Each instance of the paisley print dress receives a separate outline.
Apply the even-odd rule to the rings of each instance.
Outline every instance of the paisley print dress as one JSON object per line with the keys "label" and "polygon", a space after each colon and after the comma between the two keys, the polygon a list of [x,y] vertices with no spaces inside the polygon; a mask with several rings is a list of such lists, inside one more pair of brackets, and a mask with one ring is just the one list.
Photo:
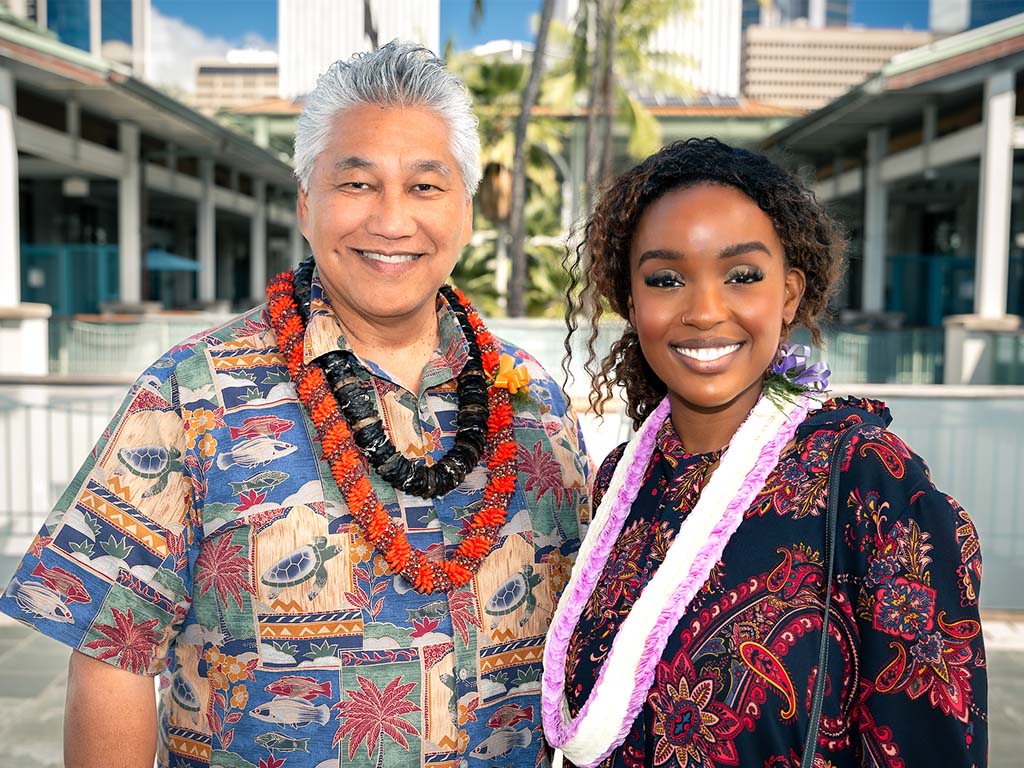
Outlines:
{"label": "paisley print dress", "polygon": [[[888,429],[889,411],[878,401],[831,400],[804,421],[703,587],[669,639],[643,707],[622,745],[604,763],[609,766],[650,766],[782,768],[799,765],[807,732],[823,610],[823,556],[830,456],[842,431],[857,422],[870,423],[852,438],[842,459],[834,584],[831,603],[830,653],[815,765],[823,768],[945,766],[983,766],[987,757],[986,670],[978,606],[982,562],[977,533],[966,511],[932,484],[925,463]],[[719,459],[719,454],[687,455],[669,421],[658,434],[656,449],[640,492],[571,641],[566,672],[567,697],[573,716],[582,708],[625,616],[657,568]],[[622,452],[621,446],[606,459],[595,481],[595,502],[600,501]]]}

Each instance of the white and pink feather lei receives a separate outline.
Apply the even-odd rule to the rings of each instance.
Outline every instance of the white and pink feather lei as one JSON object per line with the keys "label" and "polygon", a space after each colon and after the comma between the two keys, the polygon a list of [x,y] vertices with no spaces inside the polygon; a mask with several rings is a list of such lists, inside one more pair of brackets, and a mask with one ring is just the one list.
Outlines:
{"label": "white and pink feather lei", "polygon": [[586,604],[592,594],[639,491],[655,445],[656,434],[669,414],[669,399],[662,400],[625,449],[578,554],[571,577],[554,614],[546,639],[542,688],[542,723],[548,742],[581,768],[592,768],[609,756],[625,739],[652,686],[655,670],[671,633],[719,559],[753,499],[760,492],[783,451],[810,410],[819,407],[821,401],[802,387],[799,395],[779,398],[768,386],[733,437],[690,514],[686,517],[664,559],[621,625],[588,699],[576,717],[571,719],[564,695],[566,655],[570,639]]}

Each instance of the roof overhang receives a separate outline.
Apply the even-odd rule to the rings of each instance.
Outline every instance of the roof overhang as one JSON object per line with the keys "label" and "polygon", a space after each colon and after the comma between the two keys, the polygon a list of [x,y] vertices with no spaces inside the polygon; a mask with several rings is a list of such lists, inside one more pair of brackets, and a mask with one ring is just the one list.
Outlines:
{"label": "roof overhang", "polygon": [[135,78],[124,68],[92,57],[85,53],[29,30],[0,22],[0,64],[11,71],[17,83],[23,83],[59,101],[75,101],[82,108],[114,121],[132,123],[145,133],[175,145],[180,154],[193,154],[245,169],[246,173],[276,184],[291,185],[294,181],[291,167],[244,136],[235,133],[159,90]]}
{"label": "roof overhang", "polygon": [[831,157],[841,152],[844,146],[861,145],[868,130],[914,120],[928,104],[940,104],[974,88],[982,87],[987,78],[1000,71],[1024,69],[1024,13],[1002,21],[899,54],[879,72],[828,105],[792,122],[765,140],[765,147],[783,147],[802,155]]}

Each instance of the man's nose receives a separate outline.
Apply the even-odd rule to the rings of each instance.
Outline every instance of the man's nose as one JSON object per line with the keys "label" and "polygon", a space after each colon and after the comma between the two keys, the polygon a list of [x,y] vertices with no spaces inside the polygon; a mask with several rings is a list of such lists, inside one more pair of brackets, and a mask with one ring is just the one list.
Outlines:
{"label": "man's nose", "polygon": [[416,223],[412,213],[411,207],[400,191],[390,190],[385,190],[378,198],[376,203],[366,221],[366,228],[368,233],[388,239],[399,239],[412,236],[417,231]]}

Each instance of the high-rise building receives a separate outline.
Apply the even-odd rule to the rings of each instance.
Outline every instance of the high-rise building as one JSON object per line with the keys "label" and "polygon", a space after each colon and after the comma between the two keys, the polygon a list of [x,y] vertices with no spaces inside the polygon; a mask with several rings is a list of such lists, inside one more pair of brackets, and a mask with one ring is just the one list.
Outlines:
{"label": "high-rise building", "polygon": [[192,98],[192,105],[201,112],[212,114],[223,109],[231,109],[278,97],[278,66],[276,53],[270,51],[232,50],[222,59],[204,59],[196,62],[195,92]]}
{"label": "high-rise building", "polygon": [[89,52],[98,57],[102,57],[131,67],[136,76],[145,77],[149,40],[151,0],[14,0],[9,4],[12,12],[54,33],[61,42]]}
{"label": "high-rise building", "polygon": [[895,54],[930,43],[933,36],[929,32],[909,30],[869,29],[845,27],[816,29],[805,26],[789,26],[775,27],[753,26],[744,32],[743,95],[750,99],[782,107],[806,110],[817,109],[843,94],[883,67]]}
{"label": "high-rise building", "polygon": [[743,30],[753,25],[766,26],[783,26],[802,22],[808,26],[816,28],[848,26],[850,19],[851,0],[743,0],[742,18]]}
{"label": "high-rise building", "polygon": [[930,0],[929,11],[929,26],[932,31],[941,34],[953,34],[988,24],[1019,13],[1024,13],[1024,0]]}
{"label": "high-rise building", "polygon": [[334,61],[348,58],[354,53],[372,50],[371,31],[375,32],[378,44],[382,45],[393,39],[418,42],[436,53],[440,53],[440,0],[369,0],[370,18],[365,15],[365,0],[278,0],[279,95],[286,98],[293,98],[310,92],[316,84],[316,79]]}

